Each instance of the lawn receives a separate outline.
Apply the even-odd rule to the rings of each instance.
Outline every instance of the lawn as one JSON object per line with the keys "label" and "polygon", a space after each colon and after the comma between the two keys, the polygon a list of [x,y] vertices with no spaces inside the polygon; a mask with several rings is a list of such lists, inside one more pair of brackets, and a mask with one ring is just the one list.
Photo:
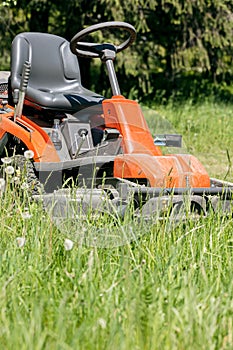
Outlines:
{"label": "lawn", "polygon": [[[76,236],[71,232],[59,229],[39,204],[27,200],[27,189],[22,189],[21,198],[13,199],[15,193],[8,187],[1,201],[0,297],[0,339],[1,349],[60,349],[96,349],[145,350],[168,349],[181,350],[232,349],[233,345],[233,281],[232,277],[233,265],[233,219],[217,213],[210,213],[208,218],[201,218],[195,222],[189,220],[184,224],[180,223],[173,229],[167,229],[167,222],[138,224],[128,221],[126,227],[135,233],[134,242],[112,248],[103,248],[81,244],[77,237],[85,227],[82,222]],[[231,127],[233,114],[232,106],[210,102],[196,105],[187,102],[181,106],[168,105],[156,107],[156,112],[146,109],[146,116],[153,133],[157,132],[158,121],[157,114],[162,116],[166,126],[168,122],[175,131],[184,134],[184,143],[187,150],[199,157],[212,176],[219,177],[232,181],[232,144],[233,128]],[[103,217],[92,223],[87,221],[87,230],[98,231],[99,226],[108,233],[112,218]],[[123,223],[118,222],[120,230]]]}
{"label": "lawn", "polygon": [[213,100],[204,100],[203,102],[194,104],[190,101],[175,105],[171,103],[157,106],[153,109],[145,108],[145,114],[147,118],[149,126],[154,134],[157,132],[157,128],[161,129],[170,127],[171,131],[179,133],[183,135],[184,147],[188,153],[194,154],[202,162],[211,177],[217,177],[233,182],[233,129],[232,125],[233,115],[233,111],[232,104],[218,103]]}

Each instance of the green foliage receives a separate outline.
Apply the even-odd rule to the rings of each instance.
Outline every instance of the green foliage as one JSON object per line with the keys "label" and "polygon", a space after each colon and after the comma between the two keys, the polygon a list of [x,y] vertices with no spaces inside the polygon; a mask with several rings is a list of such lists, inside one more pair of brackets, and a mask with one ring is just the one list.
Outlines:
{"label": "green foliage", "polygon": [[[61,0],[52,0],[48,1],[42,0],[6,0],[0,6],[0,16],[1,54],[0,63],[1,69],[9,68],[9,55],[11,41],[16,34],[24,30],[49,32],[63,36],[69,40],[81,29],[89,25],[109,20],[126,21],[133,24],[137,30],[137,42],[125,53],[119,54],[116,61],[116,67],[121,85],[122,92],[137,98],[163,90],[162,85],[160,87],[153,77],[159,73],[164,80],[171,81],[177,78],[198,73],[203,77],[216,84],[224,82],[231,85],[233,48],[232,43],[233,21],[233,6],[231,1],[227,0],[199,1],[168,0],[132,1],[100,0],[82,1],[72,0],[65,2]],[[103,68],[93,61],[80,59],[82,76],[84,85],[101,93],[107,91],[109,85]],[[168,88],[175,92],[178,87],[170,84]],[[105,32],[104,40],[113,40]],[[89,72],[92,64],[93,73]],[[166,94],[170,93],[167,89]]]}

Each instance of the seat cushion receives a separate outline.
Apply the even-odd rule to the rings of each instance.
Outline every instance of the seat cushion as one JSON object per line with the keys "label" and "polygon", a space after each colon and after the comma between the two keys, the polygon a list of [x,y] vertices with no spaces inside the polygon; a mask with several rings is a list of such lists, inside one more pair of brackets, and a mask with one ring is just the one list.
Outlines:
{"label": "seat cushion", "polygon": [[67,90],[63,91],[55,91],[44,89],[45,88],[34,89],[29,86],[27,90],[26,100],[26,104],[33,105],[37,108],[41,109],[41,108],[66,112],[75,112],[87,107],[97,104],[102,103],[103,97],[99,95],[94,95],[94,93],[89,90],[83,88],[78,87],[70,91]]}
{"label": "seat cushion", "polygon": [[27,104],[33,105],[37,108],[48,109],[60,111],[75,112],[88,106],[101,103],[104,97],[86,89],[81,85],[81,81],[79,65],[77,57],[70,51],[69,42],[65,39],[55,35],[44,33],[29,32],[27,33],[22,33],[16,36],[12,43],[11,62],[11,81],[12,91],[19,88],[21,80],[23,65],[28,60],[31,64],[31,69],[28,86],[25,99]]}

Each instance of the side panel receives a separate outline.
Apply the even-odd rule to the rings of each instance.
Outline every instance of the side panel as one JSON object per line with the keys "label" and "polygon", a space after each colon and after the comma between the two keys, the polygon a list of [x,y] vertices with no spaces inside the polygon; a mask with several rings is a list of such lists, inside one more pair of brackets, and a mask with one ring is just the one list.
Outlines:
{"label": "side panel", "polygon": [[13,110],[12,112],[1,115],[0,120],[0,135],[3,136],[6,132],[12,134],[23,142],[28,148],[34,152],[34,162],[59,162],[60,159],[52,142],[49,137],[44,130],[34,123],[25,117],[20,118],[16,118],[16,122],[12,121],[13,115]]}
{"label": "side panel", "polygon": [[154,142],[147,124],[139,105],[136,101],[126,99],[122,96],[113,96],[112,99],[106,100],[103,101],[103,106],[105,122],[106,127],[110,128],[114,128],[118,130],[122,136],[122,146],[124,153],[131,154],[142,154],[157,155],[162,155],[160,148],[154,145]]}

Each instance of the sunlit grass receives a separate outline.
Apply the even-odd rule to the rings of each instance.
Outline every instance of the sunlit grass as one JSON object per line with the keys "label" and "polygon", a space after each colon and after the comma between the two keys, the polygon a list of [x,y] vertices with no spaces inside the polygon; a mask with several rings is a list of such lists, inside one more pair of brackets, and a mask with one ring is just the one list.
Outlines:
{"label": "sunlit grass", "polygon": [[[6,207],[1,207],[1,263],[0,267],[1,299],[0,340],[3,348],[44,349],[114,349],[135,349],[230,349],[232,345],[232,295],[233,291],[232,272],[232,256],[233,242],[232,237],[233,221],[215,214],[206,219],[201,219],[196,225],[189,221],[184,227],[181,223],[175,230],[165,232],[162,224],[147,226],[140,239],[120,247],[104,249],[74,243],[66,249],[68,236],[59,231],[39,206],[34,203],[28,209],[32,217],[26,219],[15,211],[11,216]],[[25,243],[21,247],[17,243],[17,237],[25,237]]]}
{"label": "sunlit grass", "polygon": [[154,133],[157,133],[156,128],[159,117],[154,118],[154,110],[167,121],[171,123],[173,130],[183,135],[183,140],[188,152],[198,157],[212,177],[217,177],[231,181],[233,180],[233,130],[232,126],[233,114],[232,104],[217,103],[210,99],[205,101],[193,104],[192,101],[174,105],[174,101],[165,105],[154,106],[154,109],[147,110],[146,115],[149,125]]}

